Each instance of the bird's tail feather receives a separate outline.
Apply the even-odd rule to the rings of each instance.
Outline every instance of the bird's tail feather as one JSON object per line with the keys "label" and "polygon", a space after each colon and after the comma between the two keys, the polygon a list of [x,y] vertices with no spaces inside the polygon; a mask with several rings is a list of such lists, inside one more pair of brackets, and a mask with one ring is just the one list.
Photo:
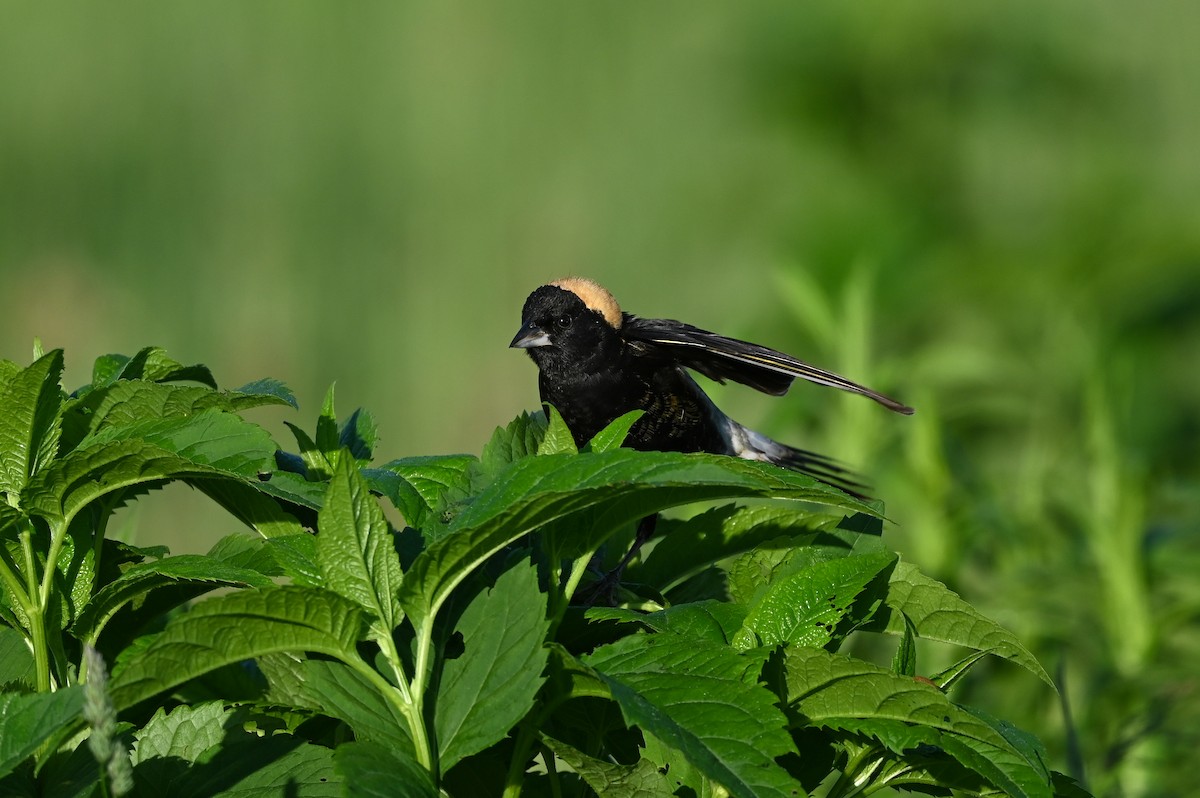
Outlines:
{"label": "bird's tail feather", "polygon": [[818,453],[785,445],[730,420],[731,428],[731,444],[736,455],[748,459],[764,460],[806,474],[862,500],[870,499],[864,492],[869,487],[859,481],[860,477],[831,458]]}

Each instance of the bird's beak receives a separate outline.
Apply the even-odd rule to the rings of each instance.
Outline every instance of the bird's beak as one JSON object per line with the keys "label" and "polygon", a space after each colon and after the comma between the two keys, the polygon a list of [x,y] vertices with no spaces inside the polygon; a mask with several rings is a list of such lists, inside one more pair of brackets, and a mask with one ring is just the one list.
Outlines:
{"label": "bird's beak", "polygon": [[538,326],[532,322],[527,322],[520,329],[510,344],[510,348],[517,348],[528,349],[545,346],[549,346],[551,342],[548,334]]}

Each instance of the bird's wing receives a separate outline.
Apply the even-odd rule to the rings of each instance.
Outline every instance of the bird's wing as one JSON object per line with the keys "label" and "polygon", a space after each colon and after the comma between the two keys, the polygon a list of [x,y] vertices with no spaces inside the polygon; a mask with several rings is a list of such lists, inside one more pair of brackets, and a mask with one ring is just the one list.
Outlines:
{"label": "bird's wing", "polygon": [[744,341],[723,336],[674,320],[641,318],[626,314],[621,331],[629,343],[647,352],[681,364],[719,382],[732,380],[769,394],[783,395],[797,378],[867,396],[891,410],[907,415],[913,413],[913,409],[891,398],[849,380],[835,373],[818,368],[778,351]]}

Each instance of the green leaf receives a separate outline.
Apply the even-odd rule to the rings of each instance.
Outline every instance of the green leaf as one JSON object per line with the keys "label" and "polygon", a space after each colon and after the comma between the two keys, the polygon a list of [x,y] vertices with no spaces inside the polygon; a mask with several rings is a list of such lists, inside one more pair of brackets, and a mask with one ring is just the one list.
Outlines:
{"label": "green leaf", "polygon": [[[851,533],[829,528],[841,521],[792,505],[779,504],[744,506],[730,504],[710,509],[687,520],[664,518],[658,524],[659,538],[644,559],[628,568],[628,580],[657,586],[664,590],[682,582],[714,563],[774,542],[779,552],[791,552],[800,541],[809,546],[820,541],[823,547],[837,546],[847,554],[852,546]],[[762,574],[754,573],[752,581],[765,587],[767,583],[760,581]],[[738,599],[749,603],[748,595]]]}
{"label": "green leaf", "polygon": [[283,572],[297,584],[312,586],[320,586],[322,582],[321,572],[317,563],[316,536],[306,533],[273,538],[268,541],[271,552]]}
{"label": "green leaf", "polygon": [[361,408],[355,410],[350,417],[342,426],[339,434],[338,443],[339,448],[349,449],[353,457],[362,464],[369,463],[373,456],[373,451],[378,441],[378,432],[375,420],[371,413]]}
{"label": "green leaf", "polygon": [[572,433],[557,410],[548,404],[547,411],[549,421],[543,437],[537,448],[537,453],[541,455],[562,454],[574,454],[578,452]]}
{"label": "green leaf", "polygon": [[627,437],[633,425],[641,418],[645,411],[639,409],[631,411],[620,416],[609,424],[594,436],[585,447],[584,450],[593,453],[597,453],[609,451],[619,448]]}
{"label": "green leaf", "polygon": [[0,451],[5,453],[0,459],[0,491],[14,496],[20,493],[32,476],[53,459],[61,431],[59,412],[62,404],[62,392],[59,384],[63,367],[63,351],[56,349],[36,360],[33,364],[17,373],[0,388]]}
{"label": "green leaf", "polygon": [[1031,755],[1028,748],[1015,745],[993,726],[954,704],[934,686],[923,681],[897,675],[872,664],[815,648],[787,647],[785,659],[787,706],[800,724],[853,732],[873,736],[898,755],[921,745],[932,745],[940,748],[1008,794],[1027,798],[1050,798],[1050,776],[1040,755]]}
{"label": "green leaf", "polygon": [[347,795],[364,798],[431,798],[439,794],[429,773],[412,758],[374,743],[355,742],[341,745],[334,752],[335,769],[344,781]]}
{"label": "green leaf", "polygon": [[304,528],[294,516],[283,509],[278,502],[262,492],[259,487],[260,483],[254,485],[230,480],[188,479],[187,484],[202,492],[264,539],[307,534]]}
{"label": "green leaf", "polygon": [[317,560],[326,587],[364,607],[380,623],[374,627],[378,638],[389,637],[402,616],[396,597],[403,575],[388,524],[377,501],[369,491],[351,455],[339,457],[319,519],[319,533],[317,537]]}
{"label": "green leaf", "polygon": [[503,428],[497,428],[482,453],[480,460],[480,470],[485,480],[498,473],[518,460],[535,455],[548,426],[547,417],[542,413],[523,413]]}
{"label": "green leaf", "polygon": [[290,389],[282,381],[271,378],[264,378],[252,382],[233,390],[231,394],[249,397],[260,397],[264,400],[263,404],[289,405],[295,409],[299,407],[294,395]]}
{"label": "green leaf", "polygon": [[54,735],[73,725],[80,719],[83,700],[82,686],[59,689],[52,693],[38,693],[27,695],[9,693],[0,695],[0,778],[10,773],[19,764],[34,753],[40,746]]}
{"label": "green leaf", "polygon": [[699,771],[737,796],[799,796],[805,792],[774,760],[778,756],[796,752],[791,738],[785,730],[786,719],[775,705],[775,695],[756,682],[762,661],[742,657],[726,646],[702,644],[695,640],[663,635],[636,635],[602,647],[582,660],[594,668],[608,685],[628,724],[636,725],[683,754]]}
{"label": "green leaf", "polygon": [[261,737],[243,730],[250,714],[245,709],[227,708],[223,702],[211,702],[193,706],[181,706],[166,714],[161,708],[138,733],[134,750],[134,779],[140,793],[159,795],[169,794],[175,798],[278,796],[282,798],[294,796],[342,796],[343,786],[334,771],[332,752],[327,748],[303,742],[282,734]]}
{"label": "green leaf", "polygon": [[364,626],[360,608],[336,594],[312,588],[287,586],[262,590],[245,590],[197,603],[186,613],[174,619],[146,647],[117,662],[110,687],[114,703],[120,710],[224,665],[275,652],[298,651],[322,653],[348,662],[358,660],[355,647]]}
{"label": "green leaf", "polygon": [[170,385],[140,380],[122,380],[71,401],[64,408],[64,427],[63,446],[66,451],[76,448],[83,439],[112,427],[123,427],[141,424],[156,419],[182,418],[213,410],[222,410],[233,413],[259,406],[286,404],[285,400],[271,393],[247,393],[213,390],[207,387]]}
{"label": "green leaf", "polygon": [[443,770],[502,739],[532,709],[535,697],[544,680],[542,674],[548,655],[543,643],[550,624],[546,618],[546,595],[539,589],[536,568],[522,560],[503,572],[491,589],[481,591],[466,608],[454,629],[461,635],[465,653],[444,663],[437,697],[435,723],[440,753],[439,761]]}
{"label": "green leaf", "polygon": [[750,611],[743,626],[734,639],[734,647],[743,650],[759,645],[772,646],[783,643],[805,646],[823,646],[831,640],[838,624],[849,610],[854,600],[865,587],[886,568],[895,562],[895,555],[889,552],[876,552],[817,563],[785,579],[772,583],[763,597]]}
{"label": "green leaf", "polygon": [[950,643],[985,652],[1017,663],[1054,688],[1053,681],[1037,660],[1012,633],[980,613],[943,584],[919,572],[916,566],[902,561],[896,567],[891,577],[886,603],[891,612],[883,611],[881,619],[871,625],[874,630],[882,626],[890,634],[904,634],[905,618],[910,619],[920,638]]}
{"label": "green leaf", "polygon": [[275,445],[265,430],[234,415],[219,411],[207,411],[194,416],[154,420],[130,427],[110,428],[86,440],[83,446],[58,460],[35,476],[22,496],[22,504],[28,511],[53,519],[71,518],[86,504],[114,490],[171,478],[186,476],[232,476],[248,481],[256,481],[256,474],[269,465]]}
{"label": "green leaf", "polygon": [[339,443],[339,435],[335,407],[335,384],[331,384],[327,391],[317,423],[315,443],[317,448],[329,462],[331,467],[335,467],[340,448]]}
{"label": "green leaf", "polygon": [[387,497],[402,514],[409,526],[424,527],[432,514],[443,507],[448,493],[465,495],[470,486],[470,467],[479,461],[474,455],[459,454],[454,455],[413,457],[395,460],[373,469],[364,469],[362,473],[372,488]]}
{"label": "green leaf", "polygon": [[200,382],[213,389],[217,388],[216,382],[207,366],[196,364],[187,366],[167,356],[165,350],[159,347],[149,347],[140,351],[126,364],[121,373],[122,379],[142,379],[155,382],[188,381]]}
{"label": "green leaf", "polygon": [[304,464],[308,480],[320,482],[328,480],[332,474],[332,465],[330,461],[319,447],[300,427],[285,421],[285,425],[291,430],[300,450],[299,454]]}
{"label": "green leaf", "polygon": [[304,658],[290,652],[260,658],[260,665],[271,686],[269,701],[309,709],[342,721],[350,727],[359,741],[375,741],[394,750],[411,754],[415,751],[408,729],[408,722],[391,702],[361,673],[339,661]]}
{"label": "green leaf", "polygon": [[218,587],[251,587],[264,588],[273,586],[272,580],[253,570],[237,567],[203,555],[181,555],[132,566],[119,577],[102,588],[83,606],[72,628],[72,633],[80,640],[94,643],[105,625],[122,606],[156,589],[170,585],[183,584],[202,585],[214,589]]}
{"label": "green leaf", "polygon": [[[915,629],[908,619],[904,618],[905,630],[892,662],[891,671],[897,675],[911,677],[917,675],[917,658]],[[933,678],[934,683],[944,690],[948,686]]]}
{"label": "green leaf", "polygon": [[678,605],[654,612],[644,613],[629,609],[596,607],[591,608],[585,613],[588,619],[638,623],[655,632],[675,634],[708,642],[728,645],[745,621],[747,611],[745,607],[737,604],[712,600]]}
{"label": "green leaf", "polygon": [[10,689],[11,685],[20,685],[32,689],[36,682],[35,665],[33,656],[23,634],[12,628],[0,627],[0,690]]}
{"label": "green leaf", "polygon": [[823,502],[869,510],[865,505],[805,475],[766,464],[716,455],[640,452],[623,449],[599,454],[553,455],[519,460],[506,469],[455,518],[446,534],[416,558],[401,589],[401,602],[416,624],[438,608],[454,587],[488,556],[538,526],[579,513],[570,525],[580,540],[573,545],[597,544],[619,526],[666,508],[701,500],[756,496]]}
{"label": "green leaf", "polygon": [[557,758],[564,762],[587,783],[598,796],[621,796],[625,798],[659,798],[675,793],[670,782],[654,763],[646,759],[639,760],[635,766],[626,766],[594,758],[565,743],[543,735],[541,739]]}

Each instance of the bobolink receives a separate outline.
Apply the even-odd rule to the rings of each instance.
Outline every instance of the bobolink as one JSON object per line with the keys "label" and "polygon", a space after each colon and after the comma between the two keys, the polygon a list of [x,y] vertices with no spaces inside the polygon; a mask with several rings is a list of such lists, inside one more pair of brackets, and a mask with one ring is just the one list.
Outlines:
{"label": "bobolink", "polygon": [[896,413],[911,414],[913,409],[875,391],[771,349],[720,335],[674,320],[642,318],[623,312],[610,292],[592,280],[568,277],[537,288],[524,303],[521,327],[509,346],[526,350],[539,369],[540,400],[557,408],[580,447],[615,418],[637,408],[645,411],[624,443],[637,450],[716,453],[769,462],[807,474],[856,495],[862,486],[829,457],[781,444],[736,422],[717,408],[686,370],[691,369],[722,383],[728,379],[773,395],[783,395],[796,377],[867,396]]}

